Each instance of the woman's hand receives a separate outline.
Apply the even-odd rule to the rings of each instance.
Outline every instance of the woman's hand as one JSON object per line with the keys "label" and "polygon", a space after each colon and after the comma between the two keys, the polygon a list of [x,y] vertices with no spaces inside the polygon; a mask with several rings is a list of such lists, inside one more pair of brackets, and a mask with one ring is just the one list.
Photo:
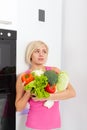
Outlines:
{"label": "woman's hand", "polygon": [[34,95],[31,96],[34,101],[46,101],[46,99],[44,98],[39,98]]}
{"label": "woman's hand", "polygon": [[29,90],[27,91],[24,90],[24,83],[22,83],[21,78],[22,74],[20,74],[17,79],[16,86],[16,98],[15,102],[16,110],[19,111],[23,110],[25,107],[31,95]]}

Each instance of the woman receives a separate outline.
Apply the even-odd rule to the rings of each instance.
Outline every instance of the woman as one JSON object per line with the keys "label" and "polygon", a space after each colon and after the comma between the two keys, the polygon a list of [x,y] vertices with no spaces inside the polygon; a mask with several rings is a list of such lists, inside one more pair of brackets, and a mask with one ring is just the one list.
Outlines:
{"label": "woman", "polygon": [[[24,90],[24,86],[21,80],[21,75],[22,77],[23,73],[18,76],[18,77],[16,85],[16,102],[15,100],[16,110],[19,111],[20,111],[24,109],[28,101],[30,105],[30,107],[29,112],[27,118],[26,125],[28,128],[42,130],[50,130],[58,128],[62,127],[61,126],[60,112],[59,107],[59,100],[69,99],[70,98],[75,97],[76,94],[74,89],[70,83],[68,84],[67,89],[61,92],[57,92],[53,94],[49,94],[51,95],[47,98],[45,99],[38,99],[37,97],[33,97],[30,92],[29,90],[25,91]],[[48,55],[48,48],[46,44],[44,42],[40,41],[33,41],[27,46],[26,53],[26,61],[30,66],[28,71],[26,72],[31,72],[37,69],[42,69],[44,71],[49,70],[53,70],[58,73],[61,71],[58,68],[54,67],[50,67],[43,65],[46,63]],[[47,108],[43,105],[46,100],[57,100],[53,103],[55,104],[49,109]]]}

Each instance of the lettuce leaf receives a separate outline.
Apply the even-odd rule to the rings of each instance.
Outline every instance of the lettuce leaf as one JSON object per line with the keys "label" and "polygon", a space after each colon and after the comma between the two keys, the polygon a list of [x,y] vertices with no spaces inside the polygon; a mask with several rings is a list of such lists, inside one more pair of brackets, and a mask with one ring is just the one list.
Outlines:
{"label": "lettuce leaf", "polygon": [[48,81],[47,77],[42,74],[43,75],[37,76],[35,74],[34,80],[27,84],[24,88],[24,90],[27,90],[25,91],[30,90],[31,92],[31,93],[35,95],[39,98],[45,98],[49,97],[49,93],[45,91],[45,87],[47,86],[48,82]]}

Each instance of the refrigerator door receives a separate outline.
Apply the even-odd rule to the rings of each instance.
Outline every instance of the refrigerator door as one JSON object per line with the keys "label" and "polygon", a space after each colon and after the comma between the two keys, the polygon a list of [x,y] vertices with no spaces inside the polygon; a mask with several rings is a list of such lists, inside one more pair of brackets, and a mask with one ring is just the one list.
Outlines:
{"label": "refrigerator door", "polygon": [[10,30],[0,29],[0,130],[15,130],[15,92],[16,76],[16,31],[12,30]]}
{"label": "refrigerator door", "polygon": [[0,130],[11,130],[9,129],[14,130],[15,130],[15,114],[14,99],[15,99],[14,95],[13,95],[9,93],[7,94],[0,94]]}

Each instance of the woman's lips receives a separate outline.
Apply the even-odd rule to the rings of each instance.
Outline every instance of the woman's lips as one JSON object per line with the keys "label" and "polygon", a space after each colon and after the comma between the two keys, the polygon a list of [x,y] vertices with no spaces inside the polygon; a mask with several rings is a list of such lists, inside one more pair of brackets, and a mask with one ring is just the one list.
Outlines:
{"label": "woman's lips", "polygon": [[45,59],[43,58],[38,58],[39,61],[43,61]]}

